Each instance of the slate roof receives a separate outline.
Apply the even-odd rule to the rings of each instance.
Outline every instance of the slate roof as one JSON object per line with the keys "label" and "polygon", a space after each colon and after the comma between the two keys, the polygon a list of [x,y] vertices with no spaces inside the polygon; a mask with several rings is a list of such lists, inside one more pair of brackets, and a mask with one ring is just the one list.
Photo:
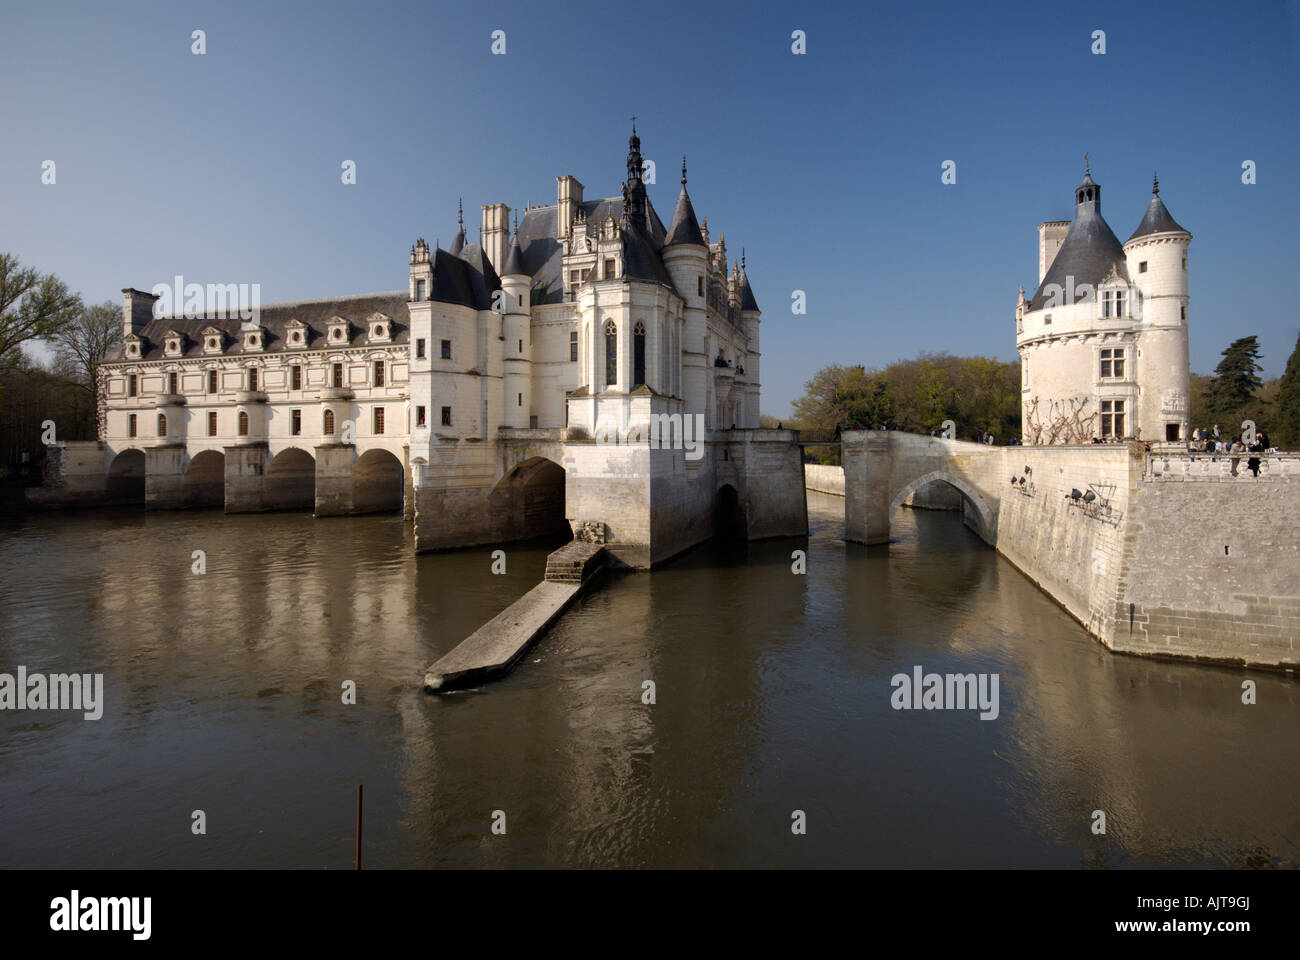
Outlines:
{"label": "slate roof", "polygon": [[1130,241],[1139,237],[1162,232],[1188,232],[1173,219],[1158,194],[1153,197],[1141,222],[1129,239]]}
{"label": "slate roof", "polygon": [[1128,278],[1122,245],[1097,209],[1096,203],[1084,203],[1078,205],[1075,219],[1053,262],[1028,307],[1028,311],[1037,311],[1047,306],[1050,298],[1047,292],[1052,284],[1058,285],[1063,293],[1071,288],[1066,279],[1071,276],[1076,290],[1083,284],[1098,285],[1114,270],[1120,280],[1127,282]]}
{"label": "slate roof", "polygon": [[665,245],[692,244],[706,246],[684,182],[668,229]]}
{"label": "slate roof", "polygon": [[740,309],[743,311],[760,311],[748,280],[746,272],[743,269],[740,274],[741,286],[740,292],[741,296],[741,304]]}
{"label": "slate roof", "polygon": [[[185,335],[180,356],[184,358],[204,356],[202,330],[214,326],[227,334],[223,355],[254,355],[316,349],[339,345],[326,343],[329,322],[336,316],[349,320],[351,337],[349,346],[364,346],[370,344],[367,321],[376,312],[392,319],[390,343],[408,343],[409,337],[408,290],[347,297],[268,304],[261,306],[259,322],[265,332],[263,350],[244,350],[240,317],[226,318],[167,316],[153,318],[138,334],[147,340],[141,360],[177,359],[164,356],[165,337],[170,329]],[[307,325],[307,345],[288,350],[286,333],[288,322],[295,319]],[[125,359],[123,346],[118,345],[106,358],[108,363]]]}
{"label": "slate roof", "polygon": [[[525,271],[533,278],[534,304],[559,303],[565,301],[565,285],[562,266],[562,246],[556,238],[559,208],[555,205],[529,208],[520,221],[517,236],[521,248]],[[672,283],[660,256],[660,251],[665,242],[666,230],[648,198],[649,229],[633,227],[625,231],[626,251],[625,274],[632,279],[658,282],[671,287]],[[623,201],[621,197],[583,202],[579,207],[593,230],[597,230],[607,215],[612,216],[616,223],[622,224]]]}
{"label": "slate roof", "polygon": [[522,252],[517,235],[512,242],[510,249],[503,268],[502,276],[529,275],[523,263]]}

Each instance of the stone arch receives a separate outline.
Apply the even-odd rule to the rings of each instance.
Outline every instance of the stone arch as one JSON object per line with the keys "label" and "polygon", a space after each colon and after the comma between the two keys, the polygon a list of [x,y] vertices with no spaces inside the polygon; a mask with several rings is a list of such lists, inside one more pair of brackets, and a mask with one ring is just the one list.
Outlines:
{"label": "stone arch", "polygon": [[182,505],[186,508],[220,508],[224,506],[225,456],[220,450],[204,450],[192,457],[186,468],[182,485]]}
{"label": "stone arch", "polygon": [[975,512],[978,526],[977,531],[986,541],[993,542],[995,514],[979,490],[968,481],[945,470],[934,470],[915,478],[900,489],[889,504],[888,517],[891,521],[894,513],[913,492],[935,481],[942,481],[957,489],[962,495],[965,502],[971,505]]}
{"label": "stone arch", "polygon": [[315,505],[316,462],[311,454],[301,448],[291,447],[278,452],[271,460],[265,473],[264,486],[264,504],[267,510],[313,510]]}
{"label": "stone arch", "polygon": [[739,492],[735,486],[729,483],[722,483],[714,495],[712,520],[714,537],[726,537],[743,535],[744,527],[744,512]]}
{"label": "stone arch", "polygon": [[136,448],[127,448],[118,453],[110,464],[107,475],[107,492],[111,501],[120,503],[143,504],[145,499],[146,456],[143,450]]}
{"label": "stone arch", "polygon": [[376,447],[363,453],[353,464],[352,512],[358,514],[397,511],[402,509],[405,486],[405,473],[402,463],[392,452]]}
{"label": "stone arch", "polygon": [[545,456],[535,455],[518,463],[501,478],[490,495],[490,510],[506,519],[505,539],[529,539],[568,532],[566,472],[560,462]]}

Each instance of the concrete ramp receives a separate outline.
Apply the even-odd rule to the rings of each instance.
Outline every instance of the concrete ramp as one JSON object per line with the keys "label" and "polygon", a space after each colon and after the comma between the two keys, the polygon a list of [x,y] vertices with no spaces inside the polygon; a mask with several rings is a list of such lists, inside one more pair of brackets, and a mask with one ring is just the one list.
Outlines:
{"label": "concrete ramp", "polygon": [[526,650],[589,584],[604,562],[604,546],[574,541],[548,556],[545,579],[429,667],[422,683],[426,692],[439,692],[476,685],[509,672]]}

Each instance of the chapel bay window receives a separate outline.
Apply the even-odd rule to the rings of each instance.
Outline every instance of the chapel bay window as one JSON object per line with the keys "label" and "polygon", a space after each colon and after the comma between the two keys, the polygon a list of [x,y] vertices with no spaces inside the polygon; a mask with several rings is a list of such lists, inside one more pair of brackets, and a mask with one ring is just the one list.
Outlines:
{"label": "chapel bay window", "polygon": [[1101,409],[1101,436],[1108,438],[1122,438],[1124,434],[1125,400],[1103,400],[1100,405]]}
{"label": "chapel bay window", "polygon": [[617,331],[615,325],[612,321],[605,326],[605,383],[608,388],[614,386],[618,383],[617,366]]}
{"label": "chapel bay window", "polygon": [[335,417],[333,411],[326,409],[323,415],[323,434],[327,436],[332,436],[335,432]]}
{"label": "chapel bay window", "polygon": [[646,347],[646,333],[644,324],[638,320],[634,330],[633,371],[633,387],[645,385]]}

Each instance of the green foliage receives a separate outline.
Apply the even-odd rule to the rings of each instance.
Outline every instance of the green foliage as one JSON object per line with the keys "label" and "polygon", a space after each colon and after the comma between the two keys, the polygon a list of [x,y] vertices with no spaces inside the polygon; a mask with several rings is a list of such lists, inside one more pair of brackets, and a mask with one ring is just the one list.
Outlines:
{"label": "green foliage", "polygon": [[1300,446],[1300,337],[1298,337],[1296,346],[1290,356],[1285,371],[1278,384],[1274,423],[1276,431],[1275,442],[1280,446],[1293,449]]}
{"label": "green foliage", "polygon": [[1206,390],[1205,397],[1206,410],[1211,418],[1221,420],[1232,419],[1249,404],[1256,400],[1256,395],[1262,385],[1258,372],[1259,347],[1257,337],[1253,335],[1235,340],[1223,351],[1221,360]]}
{"label": "green foliage", "polygon": [[[794,403],[794,425],[809,434],[831,436],[836,430],[857,427],[884,427],[924,433],[941,429],[945,419],[954,421],[960,438],[975,439],[989,431],[1001,442],[1020,434],[1020,364],[984,357],[957,357],[946,354],[923,354],[915,359],[896,362],[876,371],[859,366],[830,365],[817,372],[806,384],[804,394]],[[834,458],[837,447],[809,450],[826,461]]]}
{"label": "green foliage", "polygon": [[19,361],[21,345],[31,340],[53,337],[70,324],[82,308],[80,297],[69,292],[65,284],[53,275],[43,275],[34,269],[20,267],[16,256],[0,253],[0,365],[11,365]]}

